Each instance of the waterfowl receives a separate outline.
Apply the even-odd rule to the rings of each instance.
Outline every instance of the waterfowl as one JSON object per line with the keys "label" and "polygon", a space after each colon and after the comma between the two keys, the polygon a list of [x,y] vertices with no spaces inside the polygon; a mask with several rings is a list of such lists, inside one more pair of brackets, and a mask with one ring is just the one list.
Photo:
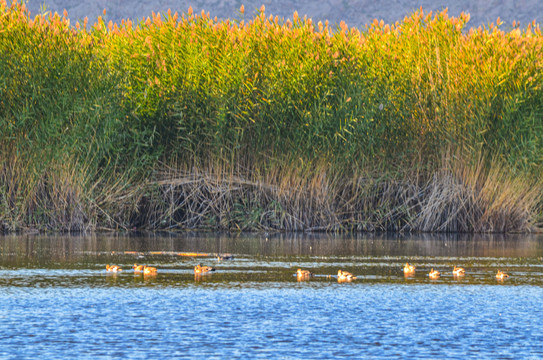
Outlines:
{"label": "waterfowl", "polygon": [[435,270],[432,268],[429,274],[429,277],[435,279],[439,278],[440,276],[440,272],[436,270]]}
{"label": "waterfowl", "polygon": [[496,275],[496,278],[500,280],[504,280],[502,279],[509,277],[509,275],[505,273],[500,271],[499,269]]}
{"label": "waterfowl", "polygon": [[207,272],[214,271],[216,270],[212,267],[208,266],[203,266],[200,264],[194,267],[194,272],[197,274],[205,273]]}
{"label": "waterfowl", "polygon": [[404,273],[414,273],[416,268],[414,265],[410,265],[409,263],[406,263],[403,269]]}
{"label": "waterfowl", "polygon": [[118,272],[122,271],[122,268],[118,267],[120,266],[115,265],[111,265],[111,267],[108,263],[106,266],[106,271],[109,272]]}
{"label": "waterfowl", "polygon": [[156,274],[157,272],[157,268],[155,267],[144,266],[143,269],[143,274],[145,275]]}
{"label": "waterfowl", "polygon": [[142,272],[144,269],[144,265],[140,265],[134,264],[133,268],[134,272]]}
{"label": "waterfowl", "polygon": [[232,260],[233,258],[234,257],[230,254],[220,254],[217,256],[217,260],[219,261],[226,260]]}
{"label": "waterfowl", "polygon": [[352,273],[340,270],[338,270],[338,280],[341,281],[348,281],[356,279],[357,277],[352,274]]}
{"label": "waterfowl", "polygon": [[297,269],[297,270],[296,274],[298,278],[308,278],[312,276],[314,274],[307,270]]}
{"label": "waterfowl", "polygon": [[463,276],[465,275],[465,271],[464,268],[454,266],[453,273],[454,276]]}

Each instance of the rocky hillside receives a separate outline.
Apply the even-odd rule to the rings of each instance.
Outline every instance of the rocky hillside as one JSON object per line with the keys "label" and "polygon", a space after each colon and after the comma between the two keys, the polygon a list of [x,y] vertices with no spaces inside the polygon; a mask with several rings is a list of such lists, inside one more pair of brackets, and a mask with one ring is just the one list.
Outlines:
{"label": "rocky hillside", "polygon": [[77,20],[87,16],[92,23],[106,8],[108,20],[118,21],[123,18],[140,19],[150,15],[152,11],[163,12],[170,8],[174,11],[185,12],[191,5],[195,11],[203,10],[219,18],[239,18],[238,10],[243,3],[246,10],[246,16],[250,17],[261,5],[265,5],[267,14],[277,15],[286,19],[292,16],[293,11],[297,10],[301,16],[306,15],[316,21],[328,19],[333,25],[343,20],[350,26],[361,26],[370,22],[375,18],[382,19],[387,23],[392,23],[402,18],[422,6],[425,11],[438,10],[448,7],[451,16],[457,16],[463,11],[471,14],[470,26],[484,25],[494,21],[499,17],[504,21],[503,29],[509,28],[514,20],[519,21],[524,26],[535,19],[539,23],[543,18],[543,1],[539,0],[392,0],[385,1],[367,0],[301,0],[297,1],[277,0],[195,0],[188,1],[172,0],[147,1],[143,0],[44,0],[29,0],[27,4],[33,15],[43,11],[44,3],[46,10],[61,13],[65,8],[68,12],[70,19]]}

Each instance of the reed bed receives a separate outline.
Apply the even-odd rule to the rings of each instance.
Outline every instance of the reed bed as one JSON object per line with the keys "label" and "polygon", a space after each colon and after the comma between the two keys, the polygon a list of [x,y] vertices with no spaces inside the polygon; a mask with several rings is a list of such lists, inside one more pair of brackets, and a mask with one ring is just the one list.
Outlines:
{"label": "reed bed", "polygon": [[295,14],[287,20],[265,14],[264,6],[249,17],[241,7],[239,18],[220,21],[203,12],[155,14],[140,21],[108,22],[106,13],[95,23],[71,22],[66,13],[30,15],[23,3],[0,1],[0,228],[6,231],[26,230],[89,231],[104,229],[204,229],[302,231],[429,231],[496,232],[529,231],[541,224],[543,208],[543,91],[543,39],[538,23],[522,29],[515,24],[503,32],[500,21],[482,28],[468,29],[469,14],[449,18],[447,11],[435,14],[419,11],[392,25],[376,20],[362,29],[319,23]]}

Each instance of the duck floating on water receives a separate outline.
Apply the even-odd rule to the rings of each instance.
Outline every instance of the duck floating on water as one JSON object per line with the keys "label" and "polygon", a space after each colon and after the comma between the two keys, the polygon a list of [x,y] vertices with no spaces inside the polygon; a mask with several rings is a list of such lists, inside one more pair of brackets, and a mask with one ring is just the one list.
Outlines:
{"label": "duck floating on water", "polygon": [[157,273],[157,269],[156,267],[144,266],[143,269],[143,274],[146,275],[153,275]]}
{"label": "duck floating on water", "polygon": [[134,264],[133,268],[134,272],[142,272],[144,269],[144,265],[140,265]]}
{"label": "duck floating on water", "polygon": [[432,268],[429,274],[429,277],[432,279],[436,279],[440,277],[440,272],[436,270],[435,270]]}
{"label": "duck floating on water", "polygon": [[413,265],[408,264],[410,263],[406,263],[403,269],[404,273],[407,274],[411,274],[415,272],[416,267]]}
{"label": "duck floating on water", "polygon": [[214,271],[216,270],[212,267],[208,266],[203,266],[200,264],[199,264],[195,266],[194,269],[195,274],[207,273],[208,272]]}
{"label": "duck floating on water", "polygon": [[308,270],[297,269],[296,275],[297,275],[298,280],[303,280],[308,279],[313,276],[313,273],[312,273]]}
{"label": "duck floating on water", "polygon": [[452,271],[454,276],[463,276],[465,275],[465,271],[464,268],[454,266],[453,271]]}
{"label": "duck floating on water", "polygon": [[339,271],[338,269],[338,281],[349,281],[354,280],[358,277],[355,276],[351,273],[340,269]]}
{"label": "duck floating on water", "polygon": [[111,265],[111,267],[108,263],[106,266],[106,271],[109,272],[114,272],[114,273],[122,271],[122,270],[123,269],[116,265]]}

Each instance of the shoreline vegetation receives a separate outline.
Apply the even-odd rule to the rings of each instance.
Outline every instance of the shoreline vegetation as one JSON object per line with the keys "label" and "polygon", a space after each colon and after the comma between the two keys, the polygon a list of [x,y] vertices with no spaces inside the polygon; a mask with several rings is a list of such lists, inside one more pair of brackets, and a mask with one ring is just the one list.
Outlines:
{"label": "shoreline vegetation", "polygon": [[543,221],[543,38],[538,24],[502,32],[500,20],[485,27],[467,29],[468,14],[450,18],[446,12],[424,14],[422,9],[392,25],[376,20],[363,29],[318,22],[293,14],[292,19],[281,19],[265,13],[264,7],[248,16],[242,7],[238,20],[217,21],[205,12],[153,14],[139,22],[124,20],[119,24],[107,21],[107,13],[94,24],[70,21],[67,14],[30,15],[23,3],[0,1],[0,231],[190,230],[281,231],[534,232]]}

